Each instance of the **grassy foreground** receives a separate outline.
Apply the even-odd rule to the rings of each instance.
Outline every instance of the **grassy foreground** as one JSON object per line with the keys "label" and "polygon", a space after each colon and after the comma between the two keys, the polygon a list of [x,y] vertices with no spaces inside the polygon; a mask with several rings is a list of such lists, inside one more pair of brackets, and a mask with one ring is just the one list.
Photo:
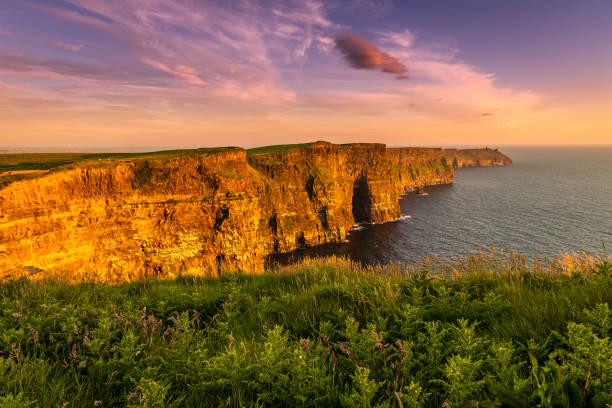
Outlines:
{"label": "grassy foreground", "polygon": [[529,264],[519,255],[503,257],[494,254],[474,256],[449,265],[430,260],[418,267],[394,266],[365,269],[341,259],[311,260],[259,276],[231,274],[216,280],[183,277],[173,281],[144,281],[115,286],[18,281],[0,284],[0,407],[97,407],[296,406],[397,407],[606,407],[611,405],[612,375],[612,268],[608,262],[586,257],[568,257],[546,263]]}

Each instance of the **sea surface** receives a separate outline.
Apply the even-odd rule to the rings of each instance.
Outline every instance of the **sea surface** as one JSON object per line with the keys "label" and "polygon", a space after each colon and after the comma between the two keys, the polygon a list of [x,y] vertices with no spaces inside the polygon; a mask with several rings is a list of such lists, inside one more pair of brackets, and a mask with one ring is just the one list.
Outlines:
{"label": "sea surface", "polygon": [[382,224],[357,226],[350,234],[346,243],[321,245],[271,257],[270,262],[284,264],[306,257],[334,255],[346,256],[363,263],[374,264],[416,260],[424,255],[437,255],[446,260],[480,251],[487,251],[492,247],[506,251],[518,251],[530,257],[553,257],[559,254],[584,251],[590,254],[604,254],[603,243],[607,246],[607,255],[612,254],[612,146],[602,147],[507,147],[499,149],[514,160],[513,166],[457,169],[454,184],[426,187],[427,195],[409,194],[400,200],[403,217],[399,220]]}

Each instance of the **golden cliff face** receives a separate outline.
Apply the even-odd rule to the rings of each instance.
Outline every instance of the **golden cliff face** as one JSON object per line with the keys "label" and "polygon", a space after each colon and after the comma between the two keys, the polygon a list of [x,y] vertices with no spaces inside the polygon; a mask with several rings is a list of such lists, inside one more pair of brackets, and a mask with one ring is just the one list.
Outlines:
{"label": "golden cliff face", "polygon": [[183,155],[176,157],[81,163],[78,167],[55,171],[37,178],[14,182],[0,189],[0,279],[11,279],[25,276],[35,279],[51,277],[69,281],[95,280],[114,283],[152,276],[171,278],[183,274],[216,276],[220,271],[240,269],[251,272],[261,272],[267,253],[288,251],[304,246],[344,240],[355,222],[384,222],[400,217],[399,196],[415,187],[453,182],[454,167],[507,164],[510,160],[499,152],[484,150],[481,157],[477,151],[407,148],[388,149],[382,144],[335,145],[318,141],[299,149],[248,156],[243,149],[232,149],[210,154]]}
{"label": "golden cliff face", "polygon": [[455,168],[475,167],[484,166],[500,166],[512,164],[512,160],[497,149],[483,148],[485,149],[444,149],[444,153],[448,164],[452,165]]}

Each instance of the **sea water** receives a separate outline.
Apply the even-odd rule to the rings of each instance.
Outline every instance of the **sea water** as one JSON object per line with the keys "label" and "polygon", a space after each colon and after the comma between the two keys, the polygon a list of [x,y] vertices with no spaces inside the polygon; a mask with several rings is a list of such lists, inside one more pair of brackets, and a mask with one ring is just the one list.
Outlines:
{"label": "sea water", "polygon": [[561,253],[584,252],[591,254],[603,254],[603,244],[607,245],[609,256],[612,252],[612,146],[599,147],[506,147],[500,149],[515,161],[512,166],[457,169],[454,184],[426,187],[427,195],[409,194],[400,200],[402,218],[397,221],[373,225],[359,225],[350,233],[347,242],[317,246],[271,257],[270,262],[289,263],[306,256],[341,255],[368,264],[373,264],[415,260],[424,255],[438,255],[444,260],[481,251],[487,251],[492,247],[506,251],[518,251],[530,257],[554,257]]}

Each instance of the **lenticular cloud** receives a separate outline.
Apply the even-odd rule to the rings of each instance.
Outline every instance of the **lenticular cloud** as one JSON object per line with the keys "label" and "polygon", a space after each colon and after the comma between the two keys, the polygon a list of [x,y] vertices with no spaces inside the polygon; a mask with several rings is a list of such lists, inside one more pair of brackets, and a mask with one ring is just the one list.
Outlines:
{"label": "lenticular cloud", "polygon": [[345,34],[336,37],[336,46],[342,53],[353,68],[375,70],[379,69],[383,72],[397,75],[401,79],[407,78],[407,67],[397,59],[386,53],[380,50],[370,42],[359,36],[352,34]]}

